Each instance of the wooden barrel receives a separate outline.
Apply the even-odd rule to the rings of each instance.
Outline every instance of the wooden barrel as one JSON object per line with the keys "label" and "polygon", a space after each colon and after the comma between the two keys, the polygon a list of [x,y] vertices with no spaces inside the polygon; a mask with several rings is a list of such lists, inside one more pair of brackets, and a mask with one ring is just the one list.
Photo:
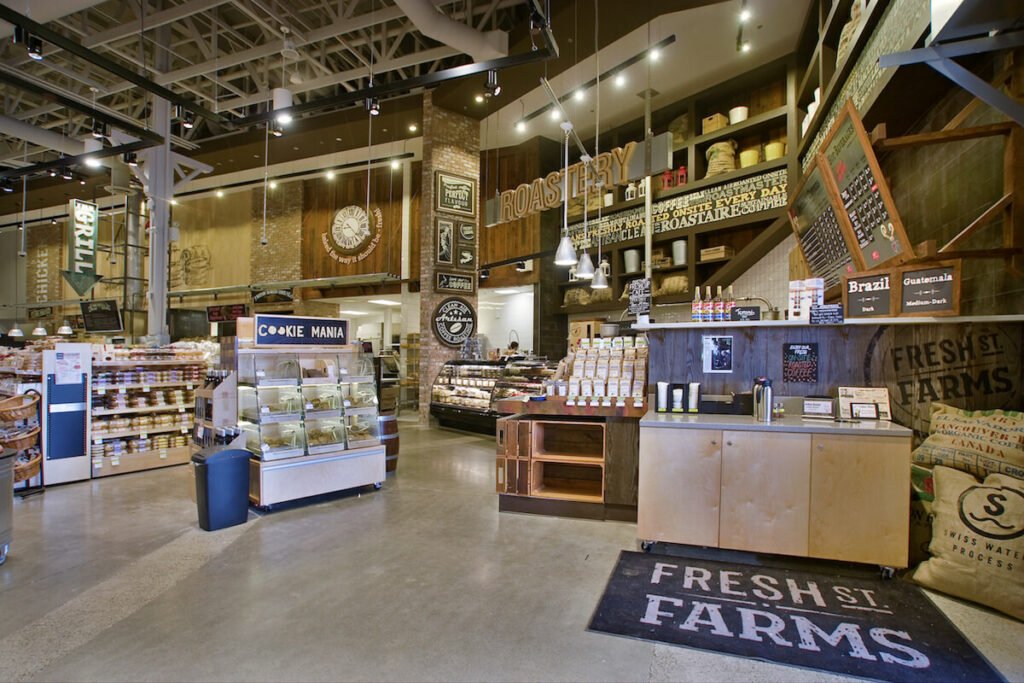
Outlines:
{"label": "wooden barrel", "polygon": [[399,446],[399,437],[397,420],[395,415],[380,415],[378,418],[379,424],[380,440],[385,447],[386,459],[386,471],[391,472],[396,471],[398,462]]}

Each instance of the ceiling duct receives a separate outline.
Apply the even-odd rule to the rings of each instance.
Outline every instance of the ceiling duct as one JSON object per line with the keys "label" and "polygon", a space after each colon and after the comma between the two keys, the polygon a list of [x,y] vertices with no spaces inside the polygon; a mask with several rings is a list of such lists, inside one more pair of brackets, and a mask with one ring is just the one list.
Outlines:
{"label": "ceiling duct", "polygon": [[0,114],[0,134],[6,135],[18,140],[24,140],[39,146],[54,150],[69,155],[78,155],[84,153],[84,146],[83,141],[61,135],[53,131],[37,127],[14,118]]}
{"label": "ceiling duct", "polygon": [[137,193],[138,189],[131,182],[132,175],[128,166],[121,161],[109,160],[111,183],[103,187],[110,195],[133,195]]}
{"label": "ceiling duct", "polygon": [[454,21],[437,9],[431,0],[396,0],[396,3],[422,34],[469,55],[477,62],[500,58],[508,55],[508,34],[503,31],[480,32],[467,25]]}

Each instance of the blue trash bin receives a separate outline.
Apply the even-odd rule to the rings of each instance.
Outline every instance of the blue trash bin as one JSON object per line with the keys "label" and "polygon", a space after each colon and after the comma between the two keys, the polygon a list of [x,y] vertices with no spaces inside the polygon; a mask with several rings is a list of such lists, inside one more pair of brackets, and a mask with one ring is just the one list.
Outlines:
{"label": "blue trash bin", "polygon": [[200,454],[192,456],[192,463],[195,470],[196,494],[198,521],[201,528],[207,531],[212,531],[242,524],[247,521],[249,503],[249,460],[251,456],[250,451],[234,449],[221,451],[206,455]]}

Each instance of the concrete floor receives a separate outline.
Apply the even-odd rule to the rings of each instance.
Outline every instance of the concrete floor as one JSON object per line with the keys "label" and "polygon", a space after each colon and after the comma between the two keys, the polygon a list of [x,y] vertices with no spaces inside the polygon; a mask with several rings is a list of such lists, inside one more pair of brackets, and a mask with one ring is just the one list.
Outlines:
{"label": "concrete floor", "polygon": [[[402,421],[400,471],[380,490],[255,517],[246,525],[213,533],[199,531],[184,467],[57,487],[15,504],[15,540],[8,563],[0,568],[0,680],[189,680],[341,680],[800,681],[843,680],[823,673],[589,632],[585,628],[620,550],[636,548],[635,525],[498,513],[493,487],[493,439],[428,429]],[[936,602],[1009,680],[1024,680],[1024,623],[938,595]]]}

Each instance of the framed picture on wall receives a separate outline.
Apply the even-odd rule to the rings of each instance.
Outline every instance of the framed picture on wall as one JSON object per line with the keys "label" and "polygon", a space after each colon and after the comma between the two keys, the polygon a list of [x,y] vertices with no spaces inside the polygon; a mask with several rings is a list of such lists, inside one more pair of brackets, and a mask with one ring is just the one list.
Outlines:
{"label": "framed picture on wall", "polygon": [[467,243],[475,242],[476,231],[476,227],[475,223],[460,221],[458,224],[458,237],[460,242]]}
{"label": "framed picture on wall", "polygon": [[436,262],[439,264],[453,265],[454,261],[455,241],[455,225],[454,221],[438,218],[437,223]]}
{"label": "framed picture on wall", "polygon": [[471,294],[476,290],[476,280],[475,275],[440,271],[435,273],[435,291],[452,293]]}
{"label": "framed picture on wall", "polygon": [[476,264],[476,252],[475,245],[462,245],[460,244],[457,250],[457,262],[456,264],[459,269],[464,269],[475,270]]}
{"label": "framed picture on wall", "polygon": [[437,211],[447,212],[470,217],[476,217],[476,183],[474,179],[441,171],[437,171],[435,175],[435,207]]}

